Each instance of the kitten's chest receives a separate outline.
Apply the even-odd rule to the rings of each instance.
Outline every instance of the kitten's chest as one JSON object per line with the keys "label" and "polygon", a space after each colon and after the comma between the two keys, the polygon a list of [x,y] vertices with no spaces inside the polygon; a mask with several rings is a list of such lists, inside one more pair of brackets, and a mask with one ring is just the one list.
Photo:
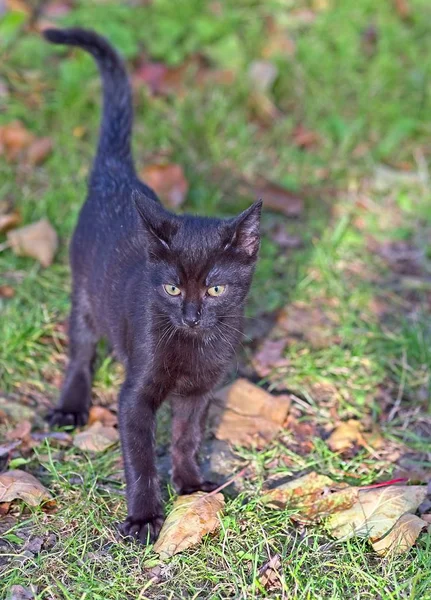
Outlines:
{"label": "kitten's chest", "polygon": [[206,345],[199,340],[191,338],[191,340],[177,340],[156,357],[157,367],[164,381],[169,381],[172,392],[184,395],[200,395],[209,392],[219,381],[229,364],[231,357],[219,347]]}

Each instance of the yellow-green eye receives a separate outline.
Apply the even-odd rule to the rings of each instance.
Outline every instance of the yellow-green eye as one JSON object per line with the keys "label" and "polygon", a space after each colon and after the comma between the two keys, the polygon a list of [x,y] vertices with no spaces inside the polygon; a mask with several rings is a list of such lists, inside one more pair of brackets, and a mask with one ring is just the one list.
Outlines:
{"label": "yellow-green eye", "polygon": [[222,285],[218,285],[208,288],[207,292],[210,296],[215,297],[219,296],[223,294],[226,288],[226,286]]}
{"label": "yellow-green eye", "polygon": [[164,284],[163,287],[167,294],[173,296],[177,296],[181,294],[181,290],[176,286],[172,284]]}

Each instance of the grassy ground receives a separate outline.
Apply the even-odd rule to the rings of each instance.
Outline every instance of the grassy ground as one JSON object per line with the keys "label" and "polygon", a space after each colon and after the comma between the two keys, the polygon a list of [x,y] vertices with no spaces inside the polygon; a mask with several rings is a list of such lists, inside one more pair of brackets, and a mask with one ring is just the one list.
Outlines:
{"label": "grassy ground", "polygon": [[[114,525],[125,513],[118,449],[95,457],[46,441],[16,464],[37,474],[57,497],[58,511],[51,513],[18,507],[3,528],[1,598],[13,584],[34,585],[37,599],[211,598],[392,599],[431,599],[431,538],[423,533],[415,549],[396,559],[378,559],[367,544],[358,540],[335,545],[322,528],[293,528],[286,512],[273,513],[258,504],[259,492],[268,476],[299,474],[311,468],[358,485],[389,478],[398,469],[431,469],[429,404],[431,361],[429,314],[431,303],[431,186],[427,173],[430,155],[431,6],[427,0],[410,0],[410,15],[404,19],[391,0],[298,1],[228,0],[222,2],[184,1],[180,8],[167,0],[144,3],[83,2],[78,0],[59,23],[95,26],[115,42],[135,69],[144,50],[154,59],[175,66],[199,51],[216,67],[235,71],[235,85],[200,85],[186,75],[186,93],[154,99],[143,85],[136,90],[135,154],[139,167],[161,156],[184,167],[191,188],[184,208],[202,213],[231,214],[252,200],[229,188],[219,170],[250,177],[258,173],[296,189],[309,188],[304,214],[295,220],[283,218],[288,230],[303,239],[302,249],[281,250],[270,234],[281,218],[268,211],[264,213],[262,254],[250,300],[249,315],[254,317],[292,303],[307,303],[331,315],[327,340],[319,344],[311,337],[291,343],[286,352],[290,367],[273,373],[269,380],[296,392],[292,415],[311,426],[312,444],[305,451],[289,429],[272,445],[257,452],[239,451],[252,465],[238,495],[229,497],[220,532],[192,551],[173,558],[157,572],[157,582],[151,579],[157,560],[151,549],[118,543]],[[2,396],[42,411],[56,398],[66,345],[61,324],[67,316],[69,283],[66,247],[85,193],[85,181],[96,143],[100,88],[91,59],[78,52],[56,51],[33,33],[18,27],[25,18],[7,11],[0,24],[1,78],[10,96],[1,98],[0,125],[19,118],[34,134],[52,136],[56,150],[42,166],[28,171],[0,157],[0,200],[13,200],[27,223],[47,215],[61,236],[61,248],[54,265],[46,270],[6,250],[0,254],[0,280],[16,289],[13,300],[1,300],[0,372]],[[252,117],[249,100],[254,88],[246,73],[251,62],[269,54],[268,43],[279,38],[268,30],[270,19],[296,49],[282,52],[280,41],[270,59],[279,69],[270,97],[280,112],[265,126]],[[343,456],[332,453],[323,439],[336,418],[360,417],[367,427],[377,423],[386,440],[383,448],[371,454],[364,448]],[[103,353],[96,374],[96,399],[105,405],[113,401],[121,376],[120,369]],[[259,568],[276,552],[281,556],[280,578],[275,589],[264,590],[258,579]],[[319,136],[316,145],[299,149],[294,137],[298,124]],[[40,553],[22,553],[23,540],[30,535],[45,540]],[[384,165],[389,168],[389,183],[377,168]],[[167,491],[167,508],[174,494]]]}

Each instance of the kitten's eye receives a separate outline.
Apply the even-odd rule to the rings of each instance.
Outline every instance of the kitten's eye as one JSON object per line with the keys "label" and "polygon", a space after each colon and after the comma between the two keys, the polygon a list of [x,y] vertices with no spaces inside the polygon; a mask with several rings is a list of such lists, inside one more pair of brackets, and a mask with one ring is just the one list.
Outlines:
{"label": "kitten's eye", "polygon": [[181,290],[176,286],[172,284],[164,284],[163,287],[167,294],[171,296],[177,296],[181,294]]}
{"label": "kitten's eye", "polygon": [[210,296],[215,297],[222,295],[225,292],[226,286],[222,285],[217,285],[209,288],[208,288],[207,292]]}

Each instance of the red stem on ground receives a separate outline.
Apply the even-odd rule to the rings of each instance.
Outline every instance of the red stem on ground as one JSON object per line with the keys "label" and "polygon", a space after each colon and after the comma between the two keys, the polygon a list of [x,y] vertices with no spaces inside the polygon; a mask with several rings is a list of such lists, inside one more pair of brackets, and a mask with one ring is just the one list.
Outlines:
{"label": "red stem on ground", "polygon": [[383,482],[372,484],[365,486],[360,486],[359,489],[367,489],[378,488],[396,484],[400,483],[404,483],[408,482],[408,478],[398,478],[396,479],[390,480],[386,482]]}

